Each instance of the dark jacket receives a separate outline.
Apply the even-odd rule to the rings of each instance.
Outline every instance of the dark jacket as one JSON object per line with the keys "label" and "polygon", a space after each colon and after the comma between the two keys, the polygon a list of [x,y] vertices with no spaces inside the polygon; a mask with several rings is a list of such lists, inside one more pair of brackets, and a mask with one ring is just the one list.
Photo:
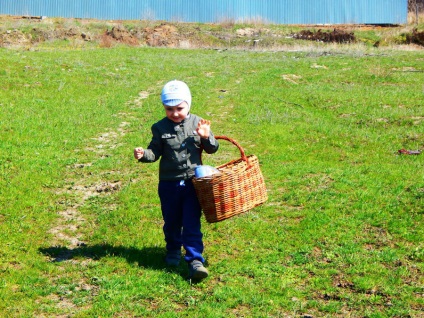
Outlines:
{"label": "dark jacket", "polygon": [[216,152],[219,146],[211,131],[209,138],[205,139],[199,137],[196,132],[197,125],[201,118],[193,114],[191,114],[180,123],[175,123],[166,117],[151,126],[152,135],[152,139],[147,149],[144,149],[144,156],[138,161],[143,162],[156,162],[160,157],[159,176],[159,180],[186,180],[194,177],[194,168],[201,164],[200,150],[202,145],[205,152],[210,154]]}

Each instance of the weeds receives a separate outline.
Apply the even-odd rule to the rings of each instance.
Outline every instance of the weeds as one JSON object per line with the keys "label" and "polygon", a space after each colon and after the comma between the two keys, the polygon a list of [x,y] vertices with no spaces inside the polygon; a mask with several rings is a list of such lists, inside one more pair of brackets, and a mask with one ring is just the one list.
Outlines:
{"label": "weeds", "polygon": [[[349,25],[331,26],[311,26],[306,30],[299,26],[273,25],[259,19],[254,19],[250,21],[234,21],[223,18],[216,24],[203,24],[172,22],[164,22],[151,20],[131,21],[100,21],[72,19],[46,19],[31,23],[26,20],[6,16],[0,17],[3,25],[0,30],[1,46],[24,46],[26,41],[33,45],[42,46],[53,41],[64,40],[69,41],[62,43],[75,47],[112,47],[117,44],[135,46],[159,46],[189,48],[230,48],[264,50],[279,50],[284,49],[288,46],[299,46],[303,49],[310,47],[315,48],[320,46],[320,42],[333,42],[346,45],[357,42],[376,47],[393,46],[410,43],[422,44],[416,40],[423,28],[421,25],[389,26],[385,27],[375,26]],[[10,32],[19,33],[19,37],[15,35]]]}

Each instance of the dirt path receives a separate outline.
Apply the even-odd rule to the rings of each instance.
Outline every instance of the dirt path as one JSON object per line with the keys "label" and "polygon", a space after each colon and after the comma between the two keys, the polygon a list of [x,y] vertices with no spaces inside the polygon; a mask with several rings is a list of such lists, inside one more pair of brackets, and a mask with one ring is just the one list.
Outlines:
{"label": "dirt path", "polygon": [[[91,264],[94,260],[90,258],[83,259],[74,257],[78,254],[78,250],[91,245],[87,242],[90,234],[88,228],[93,227],[80,211],[83,206],[93,197],[110,195],[120,190],[122,186],[122,175],[118,176],[116,181],[109,181],[99,180],[93,183],[89,170],[93,163],[104,158],[117,147],[122,146],[121,140],[126,134],[130,125],[126,120],[130,119],[131,114],[127,113],[116,114],[123,120],[118,127],[108,129],[103,133],[93,137],[86,143],[91,144],[83,150],[92,154],[91,158],[92,162],[78,163],[68,167],[70,173],[68,177],[68,186],[62,189],[57,189],[57,194],[63,196],[63,201],[58,203],[66,207],[57,213],[57,219],[49,231],[52,236],[50,244],[51,248],[47,249],[46,254],[51,262],[60,263],[60,270],[63,274],[55,277],[47,276],[51,283],[64,291],[60,295],[55,293],[46,296],[46,300],[53,301],[59,312],[65,312],[65,315],[59,314],[55,317],[69,317],[70,313],[74,314],[88,307],[79,307],[72,302],[70,297],[73,292],[83,291],[88,293],[91,298],[97,296],[99,292],[99,285],[88,279],[83,273],[83,269]],[[69,273],[69,266],[77,266],[81,272],[72,291],[60,281]],[[139,106],[150,94],[146,92],[140,92],[138,97],[129,103]]]}

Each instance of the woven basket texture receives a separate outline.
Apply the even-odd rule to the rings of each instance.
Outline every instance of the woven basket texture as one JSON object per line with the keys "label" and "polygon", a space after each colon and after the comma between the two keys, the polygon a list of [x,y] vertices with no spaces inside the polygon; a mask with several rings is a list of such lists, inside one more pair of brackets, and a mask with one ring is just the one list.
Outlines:
{"label": "woven basket texture", "polygon": [[215,139],[223,139],[231,142],[239,148],[241,154],[241,158],[217,167],[221,174],[215,174],[211,176],[202,178],[193,178],[193,183],[201,206],[207,222],[212,223],[222,221],[231,217],[248,211],[255,207],[264,203],[268,199],[264,179],[259,164],[258,158],[254,155],[246,156],[242,147],[234,140],[225,136],[216,136]]}

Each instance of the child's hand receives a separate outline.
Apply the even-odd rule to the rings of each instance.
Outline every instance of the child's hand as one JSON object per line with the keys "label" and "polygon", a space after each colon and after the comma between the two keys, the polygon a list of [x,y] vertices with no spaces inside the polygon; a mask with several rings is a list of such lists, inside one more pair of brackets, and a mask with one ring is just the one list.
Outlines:
{"label": "child's hand", "polygon": [[142,158],[144,154],[144,149],[140,147],[136,148],[134,150],[134,156],[136,160],[137,158],[137,160]]}
{"label": "child's hand", "polygon": [[201,119],[198,124],[196,131],[199,136],[204,139],[209,138],[210,132],[210,127],[211,123],[209,120]]}

